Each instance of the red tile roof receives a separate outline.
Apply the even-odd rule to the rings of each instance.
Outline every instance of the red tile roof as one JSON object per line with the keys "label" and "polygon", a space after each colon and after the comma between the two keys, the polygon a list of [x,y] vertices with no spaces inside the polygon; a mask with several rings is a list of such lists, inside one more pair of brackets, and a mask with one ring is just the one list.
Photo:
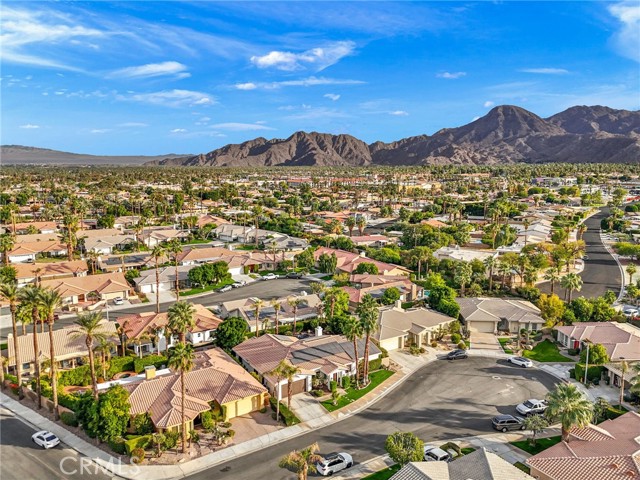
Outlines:
{"label": "red tile roof", "polygon": [[[118,320],[123,327],[128,339],[133,339],[145,332],[149,332],[154,329],[163,328],[168,324],[168,312],[154,313],[156,312],[144,312],[138,314],[122,315]],[[216,329],[222,321],[222,320],[202,305],[198,304],[193,304],[196,311],[194,316],[195,322],[195,327],[191,332],[202,332]]]}

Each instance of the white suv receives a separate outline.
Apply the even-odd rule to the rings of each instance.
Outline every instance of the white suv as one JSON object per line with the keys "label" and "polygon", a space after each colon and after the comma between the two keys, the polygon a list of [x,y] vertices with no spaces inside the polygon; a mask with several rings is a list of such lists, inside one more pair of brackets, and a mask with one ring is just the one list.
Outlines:
{"label": "white suv", "polygon": [[324,476],[328,476],[345,469],[349,468],[353,465],[353,461],[351,455],[344,453],[336,453],[328,455],[316,465],[318,473]]}
{"label": "white suv", "polygon": [[439,461],[450,462],[452,459],[450,454],[441,449],[437,447],[426,445],[424,448],[424,454],[423,461]]}

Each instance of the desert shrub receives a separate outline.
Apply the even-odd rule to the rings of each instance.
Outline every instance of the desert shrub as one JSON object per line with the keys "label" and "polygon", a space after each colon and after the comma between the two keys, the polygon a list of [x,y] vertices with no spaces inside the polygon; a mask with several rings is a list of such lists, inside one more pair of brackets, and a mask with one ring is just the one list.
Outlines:
{"label": "desert shrub", "polygon": [[460,341],[457,346],[458,346],[459,349],[465,350],[467,349],[467,345],[464,341]]}
{"label": "desert shrub", "polygon": [[163,446],[164,449],[169,450],[176,447],[179,439],[181,437],[181,433],[176,430],[172,431],[168,431],[164,433],[164,437]]}
{"label": "desert shrub", "polygon": [[137,449],[142,449],[144,453],[144,450],[150,444],[151,440],[151,435],[131,435],[125,442],[125,447],[126,453],[130,456],[134,456],[133,452]]}
{"label": "desert shrub", "polygon": [[435,340],[431,341],[431,347],[433,348],[437,348],[438,344],[439,343]]}
{"label": "desert shrub", "polygon": [[108,443],[109,447],[117,454],[121,455],[125,455],[127,453],[125,444],[125,440],[121,437],[119,437],[112,440],[109,440]]}
{"label": "desert shrub", "polygon": [[141,463],[144,460],[145,456],[145,450],[142,448],[135,448],[130,454],[132,462],[136,463],[137,464]]}
{"label": "desert shrub", "polygon": [[320,397],[324,395],[324,391],[322,390],[316,389],[311,391],[312,395],[316,397]]}
{"label": "desert shrub", "polygon": [[458,344],[461,340],[461,338],[460,334],[456,333],[453,333],[451,336],[451,342],[455,344]]}
{"label": "desert shrub", "polygon": [[60,413],[60,418],[62,422],[66,425],[74,427],[78,427],[78,421],[75,414],[72,412],[68,412],[64,411]]}

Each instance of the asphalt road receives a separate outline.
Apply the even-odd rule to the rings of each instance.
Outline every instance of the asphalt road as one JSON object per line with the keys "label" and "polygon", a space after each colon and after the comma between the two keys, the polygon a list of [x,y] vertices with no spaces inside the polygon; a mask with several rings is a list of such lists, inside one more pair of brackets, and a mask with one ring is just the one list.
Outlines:
{"label": "asphalt road", "polygon": [[87,459],[63,444],[48,450],[44,450],[31,441],[31,437],[36,430],[19,420],[10,411],[0,407],[0,479],[5,480],[83,479],[108,480],[114,478],[113,474],[105,474],[94,464]]}
{"label": "asphalt road", "polygon": [[412,431],[426,442],[440,443],[452,438],[492,433],[491,418],[497,414],[515,414],[515,405],[529,398],[541,398],[557,383],[555,378],[537,369],[526,369],[512,366],[505,361],[471,356],[469,359],[450,362],[443,360],[428,365],[416,372],[400,386],[367,409],[345,420],[287,441],[216,466],[188,477],[193,480],[217,479],[252,480],[268,476],[270,480],[291,480],[296,475],[278,467],[279,458],[291,451],[318,442],[321,454],[339,451],[350,453],[356,464],[385,453],[384,443],[387,436],[397,431]]}
{"label": "asphalt road", "polygon": [[[581,274],[583,285],[580,292],[573,292],[572,298],[583,296],[587,298],[593,298],[603,295],[608,290],[613,290],[617,297],[620,291],[622,283],[622,276],[617,262],[606,249],[600,238],[600,221],[609,214],[609,207],[604,207],[596,214],[587,219],[585,223],[588,228],[583,237],[586,244],[586,253],[589,257],[585,262],[585,268]],[[554,292],[562,299],[564,298],[565,290],[556,282]],[[537,286],[543,293],[550,293],[550,283],[546,282]]]}
{"label": "asphalt road", "polygon": [[[285,278],[273,280],[252,282],[243,287],[222,293],[213,292],[205,295],[193,297],[183,297],[182,299],[208,306],[218,305],[224,302],[251,297],[257,297],[267,301],[292,295],[299,295],[304,291],[311,294],[310,282],[306,279],[292,279]],[[120,309],[114,309],[109,305],[109,319],[114,320],[123,315],[155,310],[155,303],[147,303]],[[65,327],[73,324],[75,316],[62,316],[54,325],[54,329]],[[11,330],[10,321],[0,329],[0,339],[6,339]],[[167,302],[160,305],[161,311],[166,311],[174,302]],[[19,331],[22,327],[18,325]],[[27,331],[31,331],[29,326]]]}

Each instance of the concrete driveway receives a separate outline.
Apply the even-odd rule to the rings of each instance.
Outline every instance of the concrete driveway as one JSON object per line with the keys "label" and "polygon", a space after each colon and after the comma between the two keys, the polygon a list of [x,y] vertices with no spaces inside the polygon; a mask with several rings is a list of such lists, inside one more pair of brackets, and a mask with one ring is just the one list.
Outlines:
{"label": "concrete driveway", "polygon": [[477,350],[477,349],[497,351],[503,351],[498,341],[496,336],[492,333],[488,333],[476,332],[472,331],[470,335],[471,349]]}

